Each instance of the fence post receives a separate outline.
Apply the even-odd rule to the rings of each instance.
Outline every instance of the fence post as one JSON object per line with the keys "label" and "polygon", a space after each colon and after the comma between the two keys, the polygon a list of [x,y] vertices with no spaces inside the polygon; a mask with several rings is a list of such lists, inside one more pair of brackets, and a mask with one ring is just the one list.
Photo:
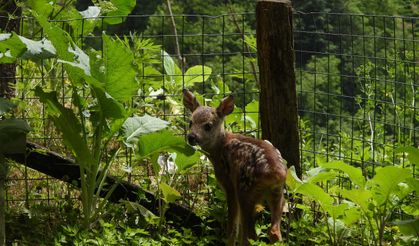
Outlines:
{"label": "fence post", "polygon": [[287,0],[259,0],[256,7],[257,29],[257,44],[260,80],[260,112],[262,133],[262,137],[269,140],[279,149],[283,156],[287,161],[289,166],[295,166],[297,176],[301,177],[302,173],[299,154],[299,143],[298,120],[296,89],[296,83],[294,71],[294,47],[293,42],[292,9],[291,2]]}

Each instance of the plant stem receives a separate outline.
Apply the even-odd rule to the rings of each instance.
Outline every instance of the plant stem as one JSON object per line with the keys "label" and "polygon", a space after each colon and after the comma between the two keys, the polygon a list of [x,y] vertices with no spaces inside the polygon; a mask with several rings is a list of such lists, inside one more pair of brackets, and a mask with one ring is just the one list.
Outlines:
{"label": "plant stem", "polygon": [[374,134],[375,134],[374,130],[374,126],[373,126],[370,113],[368,113],[368,121],[370,129],[370,143],[371,149],[370,151],[372,155],[370,156],[373,156],[373,162],[375,161],[374,154]]}
{"label": "plant stem", "polygon": [[178,35],[176,27],[176,24],[172,9],[170,0],[167,0],[166,3],[169,13],[173,29],[173,31],[175,39],[175,43],[176,55],[177,55],[180,62],[181,62],[181,67],[183,73],[185,69],[185,65],[183,57],[181,55],[179,41]]}
{"label": "plant stem", "polygon": [[[327,216],[325,217],[326,219],[326,224],[329,237],[330,243],[330,245],[334,245],[334,242],[331,231],[328,221]],[[327,214],[325,213],[327,212],[322,209],[323,210],[323,214]]]}
{"label": "plant stem", "polygon": [[336,222],[335,218],[332,217],[333,221],[333,234],[334,240],[333,244],[336,245],[337,245],[337,239],[336,226]]}
{"label": "plant stem", "polygon": [[384,205],[384,207],[382,213],[379,214],[381,215],[380,217],[379,234],[379,244],[380,246],[383,245],[384,232],[385,226],[386,217],[387,205],[387,201]]}
{"label": "plant stem", "polygon": [[0,153],[0,246],[2,246],[6,245],[6,241],[5,222],[5,184],[8,171],[8,166],[2,153]]}

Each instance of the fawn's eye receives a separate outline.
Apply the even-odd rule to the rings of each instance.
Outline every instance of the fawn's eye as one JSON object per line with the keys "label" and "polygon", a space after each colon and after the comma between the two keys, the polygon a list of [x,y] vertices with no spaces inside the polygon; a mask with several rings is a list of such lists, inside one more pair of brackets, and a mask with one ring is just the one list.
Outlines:
{"label": "fawn's eye", "polygon": [[212,123],[206,123],[204,126],[204,130],[208,132],[212,130]]}
{"label": "fawn's eye", "polygon": [[189,127],[190,129],[192,125],[192,121],[189,121]]}

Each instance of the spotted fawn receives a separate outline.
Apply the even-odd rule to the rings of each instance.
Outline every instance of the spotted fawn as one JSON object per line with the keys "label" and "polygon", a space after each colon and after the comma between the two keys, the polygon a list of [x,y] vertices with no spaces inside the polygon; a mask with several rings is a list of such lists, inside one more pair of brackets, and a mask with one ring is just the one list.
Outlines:
{"label": "spotted fawn", "polygon": [[281,218],[285,202],[283,193],[285,180],[287,175],[287,168],[279,151],[267,141],[256,139],[239,134],[230,133],[224,129],[223,122],[225,116],[231,114],[234,108],[233,96],[229,96],[223,99],[217,108],[201,106],[194,95],[186,89],[183,92],[183,105],[192,112],[190,124],[190,132],[187,136],[187,140],[190,145],[199,145],[213,164],[216,178],[225,193],[228,207],[228,219],[227,223],[228,245],[249,245],[248,239],[256,239],[255,225],[256,205],[266,200],[269,205],[271,213],[271,226],[268,232],[271,243],[282,240],[280,229]]}

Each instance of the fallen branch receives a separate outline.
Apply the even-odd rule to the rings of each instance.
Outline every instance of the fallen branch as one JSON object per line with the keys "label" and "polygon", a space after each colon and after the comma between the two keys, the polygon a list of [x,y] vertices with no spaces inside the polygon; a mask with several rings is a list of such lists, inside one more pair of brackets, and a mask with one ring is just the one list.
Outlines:
{"label": "fallen branch", "polygon": [[[69,183],[80,188],[80,177],[79,166],[72,160],[64,157],[37,144],[28,142],[26,146],[27,150],[26,159],[24,154],[12,154],[6,155],[6,157],[31,168],[55,178]],[[126,200],[138,203],[155,214],[158,214],[158,207],[159,201],[154,194],[126,181],[119,181],[117,177],[107,176],[105,185],[100,195],[103,198],[109,189],[116,183],[118,183],[115,190],[107,200],[117,203],[121,200]],[[184,206],[172,202],[165,214],[167,221],[171,221],[180,227],[189,228],[196,234],[201,234],[203,221],[200,217]],[[145,194],[145,199],[139,199],[138,194]]]}

